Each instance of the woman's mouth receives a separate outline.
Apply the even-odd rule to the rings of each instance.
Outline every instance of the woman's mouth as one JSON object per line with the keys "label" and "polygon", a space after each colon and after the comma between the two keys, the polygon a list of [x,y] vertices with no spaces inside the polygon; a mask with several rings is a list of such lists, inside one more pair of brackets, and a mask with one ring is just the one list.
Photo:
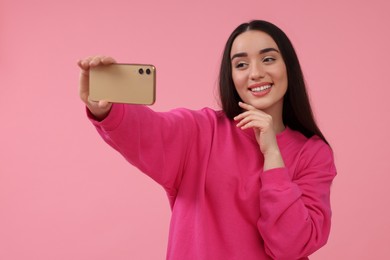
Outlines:
{"label": "woman's mouth", "polygon": [[251,85],[248,89],[252,94],[253,96],[258,97],[262,97],[266,95],[271,92],[271,90],[273,86],[273,84],[268,82],[262,82],[264,83],[259,83]]}
{"label": "woman's mouth", "polygon": [[253,92],[262,92],[271,88],[272,86],[272,84],[268,84],[266,85],[254,87],[250,87],[249,90]]}

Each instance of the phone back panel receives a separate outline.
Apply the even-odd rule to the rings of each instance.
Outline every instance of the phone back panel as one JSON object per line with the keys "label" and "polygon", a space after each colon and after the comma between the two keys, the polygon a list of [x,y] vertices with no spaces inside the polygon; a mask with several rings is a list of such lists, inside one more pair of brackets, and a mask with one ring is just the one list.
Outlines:
{"label": "phone back panel", "polygon": [[152,65],[142,64],[110,64],[112,65],[94,67],[90,69],[90,99],[95,101],[104,100],[115,103],[126,103],[152,105],[155,101],[156,68]]}

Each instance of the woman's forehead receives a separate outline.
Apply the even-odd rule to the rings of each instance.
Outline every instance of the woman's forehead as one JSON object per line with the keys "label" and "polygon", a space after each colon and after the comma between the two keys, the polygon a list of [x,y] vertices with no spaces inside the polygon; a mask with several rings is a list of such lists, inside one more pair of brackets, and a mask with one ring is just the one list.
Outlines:
{"label": "woman's forehead", "polygon": [[244,52],[254,52],[258,53],[261,50],[267,48],[273,48],[278,50],[278,47],[276,43],[272,38],[271,36],[264,32],[257,30],[251,30],[244,32],[236,37],[236,38],[233,42],[231,50],[231,53]]}

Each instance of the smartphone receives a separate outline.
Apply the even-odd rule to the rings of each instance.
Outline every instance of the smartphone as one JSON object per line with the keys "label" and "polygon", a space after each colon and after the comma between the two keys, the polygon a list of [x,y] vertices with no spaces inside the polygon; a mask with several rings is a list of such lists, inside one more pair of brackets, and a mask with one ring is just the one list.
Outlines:
{"label": "smartphone", "polygon": [[89,73],[90,99],[94,101],[104,100],[115,103],[123,103],[136,104],[151,105],[155,102],[156,76],[156,69],[153,65],[145,64],[122,64],[114,63],[116,64],[104,65],[91,68]]}

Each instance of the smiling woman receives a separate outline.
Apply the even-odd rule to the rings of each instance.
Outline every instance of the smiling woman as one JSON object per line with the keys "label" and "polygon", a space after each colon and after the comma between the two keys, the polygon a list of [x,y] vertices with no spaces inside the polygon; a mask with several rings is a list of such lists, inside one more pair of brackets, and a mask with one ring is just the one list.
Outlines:
{"label": "smiling woman", "polygon": [[[245,82],[242,90],[237,89],[240,81],[250,77],[251,82],[246,84],[254,84],[250,87],[259,87],[263,86],[263,92],[251,94],[261,97],[272,90],[266,91],[268,85],[270,88],[276,84],[265,82],[266,78],[274,77],[279,82],[278,87],[282,95],[279,98],[279,105],[276,109],[282,108],[282,111],[267,112],[278,122],[282,120],[284,124],[295,130],[297,130],[307,137],[317,135],[327,143],[326,139],[316,124],[308,97],[302,70],[296,53],[291,42],[285,33],[273,24],[265,21],[253,21],[250,23],[244,23],[237,27],[230,36],[226,44],[220,70],[220,91],[222,106],[227,116],[232,118],[241,112],[242,108],[237,105],[239,101],[249,102],[242,95],[245,90]],[[242,71],[250,72],[259,74],[246,75]],[[257,99],[263,103],[265,99]]]}
{"label": "smiling woman", "polygon": [[273,123],[276,128],[278,133],[285,129],[282,118],[283,98],[287,89],[287,73],[285,64],[276,44],[272,38],[267,34],[261,31],[251,30],[243,33],[234,40],[231,51],[232,55],[232,76],[235,88],[242,101],[253,106],[257,109],[273,117]]}
{"label": "smiling woman", "polygon": [[[226,44],[220,72],[220,92],[223,111],[217,111],[207,108],[197,111],[185,109],[176,109],[169,112],[156,112],[143,105],[113,104],[103,100],[93,102],[89,97],[89,70],[94,67],[115,64],[114,58],[101,56],[90,57],[77,62],[81,69],[80,96],[88,109],[88,116],[104,140],[123,155],[127,160],[153,179],[167,191],[172,213],[167,259],[305,259],[327,242],[331,226],[330,187],[336,172],[332,151],[315,123],[307,97],[302,73],[294,50],[286,35],[274,25],[264,21],[254,21],[241,25],[233,32]],[[296,108],[297,103],[305,109]]]}

